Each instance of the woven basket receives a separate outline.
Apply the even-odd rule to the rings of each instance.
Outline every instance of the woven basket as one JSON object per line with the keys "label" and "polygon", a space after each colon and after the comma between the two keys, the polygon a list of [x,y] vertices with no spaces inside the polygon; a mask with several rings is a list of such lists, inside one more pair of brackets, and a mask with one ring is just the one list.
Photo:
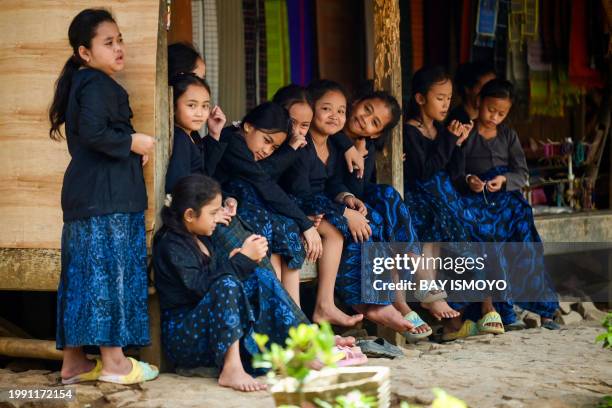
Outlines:
{"label": "woven basket", "polygon": [[354,390],[359,390],[365,395],[377,397],[377,408],[390,408],[390,371],[388,367],[370,366],[368,367],[346,367],[331,369],[326,369],[315,373],[304,385],[301,392],[293,391],[285,391],[291,381],[282,380],[273,386],[271,390],[276,406],[285,405],[292,405],[301,406],[305,403],[313,403],[316,398],[331,403],[335,402],[336,397],[345,395]]}

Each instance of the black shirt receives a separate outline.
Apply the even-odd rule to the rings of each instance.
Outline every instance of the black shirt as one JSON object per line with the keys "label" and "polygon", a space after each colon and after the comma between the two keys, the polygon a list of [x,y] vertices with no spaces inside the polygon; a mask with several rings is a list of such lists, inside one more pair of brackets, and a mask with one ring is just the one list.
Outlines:
{"label": "black shirt", "polygon": [[426,181],[430,179],[438,172],[445,169],[453,179],[463,174],[464,161],[462,149],[456,145],[457,138],[442,126],[442,124],[436,122],[437,137],[433,140],[423,135],[418,128],[409,124],[405,124],[403,137],[404,151],[406,158],[404,164],[404,181],[407,187],[414,187],[417,181]]}
{"label": "black shirt", "polygon": [[203,138],[196,132],[192,132],[189,136],[184,130],[177,126],[174,126],[174,137],[172,154],[170,158],[166,175],[165,192],[170,193],[178,181],[182,178],[191,174],[202,174],[210,176],[214,174],[217,165],[227,145],[219,142],[209,135]]}
{"label": "black shirt", "polygon": [[472,120],[465,109],[464,109],[463,105],[458,105],[450,111],[449,115],[446,119],[446,123],[448,124],[454,120],[458,120],[460,123],[465,124],[469,124]]}
{"label": "black shirt", "polygon": [[295,220],[302,232],[310,228],[314,225],[296,204],[277,183],[255,159],[252,152],[248,148],[247,144],[237,127],[231,126],[223,129],[220,141],[228,145],[216,169],[215,178],[222,184],[235,179],[241,179],[251,184],[273,211]]}
{"label": "black shirt", "polygon": [[364,191],[371,185],[376,184],[376,150],[374,141],[367,139],[366,144],[367,154],[364,158],[364,172],[362,178],[357,178],[357,172],[350,173],[344,161],[339,161],[338,172],[342,174],[343,184],[347,187],[349,192],[353,194],[357,197],[363,200],[364,196]]}
{"label": "black shirt", "polygon": [[135,133],[130,121],[132,116],[127,92],[107,74],[94,69],[87,68],[76,71],[72,81],[66,113],[66,138],[71,159],[64,176],[61,201],[64,221],[115,213],[126,213],[144,211],[147,207],[147,197],[140,155],[131,152],[132,134]]}
{"label": "black shirt", "polygon": [[207,237],[200,238],[211,253],[211,257],[207,257],[193,244],[187,242],[189,238],[167,229],[156,239],[153,250],[153,261],[155,277],[155,285],[159,294],[160,304],[161,309],[170,309],[183,306],[194,307],[209,290],[212,283],[221,276],[232,275],[242,281],[247,279],[258,264],[239,252],[230,259],[218,259],[215,255],[215,249],[211,240]]}
{"label": "black shirt", "polygon": [[342,175],[337,171],[339,162],[344,162],[341,152],[328,137],[327,144],[329,155],[327,164],[323,163],[317,154],[312,138],[309,133],[306,137],[307,142],[306,146],[297,151],[297,158],[289,169],[283,176],[281,180],[281,184],[286,191],[295,196],[301,199],[311,199],[314,195],[323,193],[329,196],[332,200],[340,193],[349,191],[347,187],[343,185],[342,179]]}

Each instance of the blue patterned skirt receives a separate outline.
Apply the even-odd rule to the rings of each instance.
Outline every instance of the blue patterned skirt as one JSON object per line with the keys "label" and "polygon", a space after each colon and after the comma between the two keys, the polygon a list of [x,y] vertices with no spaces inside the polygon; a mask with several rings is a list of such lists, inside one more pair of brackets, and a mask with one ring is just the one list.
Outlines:
{"label": "blue patterned skirt", "polygon": [[[540,243],[542,242],[535,225],[531,207],[519,191],[509,191],[501,190],[497,192],[469,193],[463,197],[464,203],[476,216],[482,225],[481,230],[485,231],[489,242],[504,242],[523,243],[523,245],[514,245],[508,248],[515,253],[505,255],[508,261],[508,269],[521,272],[520,278],[515,272],[511,278],[513,295],[517,298],[527,294],[533,298],[542,299],[541,301],[517,302],[519,306],[547,318],[552,318],[558,307],[558,303],[550,279],[545,270],[543,255]],[[487,181],[510,170],[505,167],[496,167],[479,176],[480,180]],[[534,288],[541,288],[538,293]]]}
{"label": "blue patterned skirt", "polygon": [[290,269],[300,269],[305,259],[305,252],[301,238],[301,232],[296,222],[292,219],[276,213],[265,204],[253,186],[249,183],[242,180],[234,180],[223,185],[224,191],[235,197],[239,202],[237,211],[241,219],[251,228],[253,232],[266,237],[272,254],[279,254],[285,261]]}
{"label": "blue patterned skirt", "polygon": [[145,346],[150,344],[147,304],[146,242],[145,235],[144,212],[132,213],[118,213],[81,219],[64,223],[62,235],[62,267],[57,296],[57,321],[56,348],[87,346],[122,347],[131,346]]}
{"label": "blue patterned skirt", "polygon": [[165,353],[177,366],[186,368],[215,366],[222,368],[225,355],[232,344],[239,340],[242,362],[247,371],[254,372],[251,364],[253,355],[260,352],[252,336],[253,332],[269,335],[271,343],[284,344],[290,328],[309,321],[282,287],[272,271],[258,267],[243,283],[233,275],[225,275],[218,278],[198,304],[191,308],[190,307],[162,310],[162,342]]}

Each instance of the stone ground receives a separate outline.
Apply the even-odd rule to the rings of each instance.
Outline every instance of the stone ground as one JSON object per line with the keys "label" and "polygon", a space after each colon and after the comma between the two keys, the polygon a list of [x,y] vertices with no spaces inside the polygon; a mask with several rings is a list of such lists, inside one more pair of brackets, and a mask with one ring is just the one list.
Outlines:
{"label": "stone ground", "polygon": [[[392,368],[392,390],[395,402],[402,400],[425,405],[432,401],[431,387],[440,387],[467,402],[470,407],[541,408],[596,407],[603,396],[612,394],[612,351],[602,349],[600,344],[594,344],[594,337],[603,330],[595,323],[583,322],[576,326],[569,326],[557,332],[539,329],[510,332],[500,336],[480,336],[448,344],[421,343],[405,349],[406,358],[397,360],[370,359],[370,365],[384,365]],[[129,387],[101,383],[74,386],[78,401],[57,403],[43,402],[16,403],[0,399],[0,408],[9,407],[137,407],[141,408],[164,407],[216,407],[231,408],[238,407],[261,408],[274,406],[272,398],[267,392],[244,394],[219,387],[213,379],[179,377],[173,374],[162,374],[156,381]],[[28,370],[20,373],[8,370],[0,370],[0,389],[29,386],[52,386],[57,380],[58,372]]]}

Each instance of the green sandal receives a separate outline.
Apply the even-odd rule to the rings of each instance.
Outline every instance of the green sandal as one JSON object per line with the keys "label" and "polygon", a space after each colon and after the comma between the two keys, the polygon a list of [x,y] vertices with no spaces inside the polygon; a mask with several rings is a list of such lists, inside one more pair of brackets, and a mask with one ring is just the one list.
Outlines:
{"label": "green sandal", "polygon": [[[402,334],[406,339],[409,343],[415,343],[428,337],[432,334],[432,329],[430,328],[426,332],[420,333],[413,333],[409,331],[406,331]],[[404,319],[408,321],[413,324],[415,328],[417,328],[426,324],[422,319],[414,310],[404,316]]]}
{"label": "green sandal", "polygon": [[448,342],[469,337],[478,335],[479,331],[477,325],[473,321],[469,320],[465,320],[459,330],[455,332],[447,333],[442,334],[442,342]]}
{"label": "green sandal", "polygon": [[[497,311],[491,311],[483,316],[477,323],[478,329],[480,333],[485,334],[502,334],[505,332],[503,324],[501,317]],[[489,326],[492,323],[496,323],[500,325],[500,327]]]}

